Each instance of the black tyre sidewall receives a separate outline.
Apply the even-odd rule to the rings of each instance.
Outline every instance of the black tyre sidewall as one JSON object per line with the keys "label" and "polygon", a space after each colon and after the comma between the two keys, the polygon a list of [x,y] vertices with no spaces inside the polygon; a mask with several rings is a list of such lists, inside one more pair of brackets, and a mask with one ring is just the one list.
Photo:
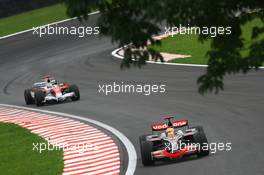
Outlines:
{"label": "black tyre sidewall", "polygon": [[80,99],[80,94],[79,89],[77,85],[70,85],[69,90],[70,92],[74,92],[75,94],[75,96],[70,98],[73,100],[71,101],[76,101]]}
{"label": "black tyre sidewall", "polygon": [[34,104],[34,99],[32,97],[30,92],[32,91],[30,89],[26,89],[24,92],[24,95],[25,101],[27,105]]}
{"label": "black tyre sidewall", "polygon": [[36,91],[35,94],[35,104],[38,106],[42,106],[43,104],[44,98],[45,100],[45,95],[43,91]]}
{"label": "black tyre sidewall", "polygon": [[140,145],[143,141],[146,141],[146,137],[149,135],[143,135],[139,136],[139,141]]}
{"label": "black tyre sidewall", "polygon": [[[195,128],[198,132],[194,134],[194,139],[195,143],[199,144],[200,145],[200,149],[198,153],[199,158],[200,157],[209,155],[209,153],[208,141],[204,132],[203,127],[199,126],[195,127],[192,128]],[[203,149],[203,148],[206,143],[207,145],[207,147],[208,149]]]}
{"label": "black tyre sidewall", "polygon": [[140,145],[141,149],[141,156],[142,162],[144,166],[150,166],[154,164],[154,161],[152,157],[151,153],[153,150],[153,143],[149,141],[142,141]]}

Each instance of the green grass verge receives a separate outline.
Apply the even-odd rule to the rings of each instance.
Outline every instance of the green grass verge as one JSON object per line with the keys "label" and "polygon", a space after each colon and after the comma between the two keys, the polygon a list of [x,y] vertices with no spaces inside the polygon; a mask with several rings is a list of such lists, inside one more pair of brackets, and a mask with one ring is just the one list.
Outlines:
{"label": "green grass verge", "polygon": [[[158,51],[162,52],[191,55],[191,57],[171,60],[170,62],[176,63],[195,64],[207,64],[208,58],[205,54],[210,50],[211,40],[211,39],[208,40],[202,43],[198,42],[198,36],[196,35],[175,35],[174,37],[170,37],[166,38],[161,41],[162,45],[160,46],[149,46],[151,47]],[[257,26],[256,25],[260,27],[264,25],[262,21],[257,18],[242,26],[242,36],[244,39],[244,47],[241,51],[241,55],[246,55],[250,52],[248,48],[252,42],[256,42],[256,40],[252,40],[251,37],[251,33],[253,26]],[[261,35],[257,40],[264,39],[264,35]]]}
{"label": "green grass verge", "polygon": [[0,147],[1,145],[0,154],[0,174],[7,175],[58,175],[62,174],[63,170],[63,151],[61,150],[45,151],[40,154],[39,152],[33,150],[33,143],[48,143],[44,139],[35,134],[31,133],[30,131],[19,126],[14,124],[6,123],[0,123]]}
{"label": "green grass verge", "polygon": [[5,18],[0,19],[0,37],[10,34],[14,33],[35,27],[39,26],[58,21],[68,18],[66,14],[66,7],[62,4],[58,4],[54,5],[38,9],[12,16]]}

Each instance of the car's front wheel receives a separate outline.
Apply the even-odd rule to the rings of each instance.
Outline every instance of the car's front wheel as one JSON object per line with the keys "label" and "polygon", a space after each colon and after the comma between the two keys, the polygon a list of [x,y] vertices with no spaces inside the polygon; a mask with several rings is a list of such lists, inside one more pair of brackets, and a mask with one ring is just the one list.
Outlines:
{"label": "car's front wheel", "polygon": [[154,162],[153,158],[151,154],[153,150],[153,143],[149,141],[142,141],[140,145],[141,147],[141,156],[142,162],[144,166],[149,166],[154,164]]}
{"label": "car's front wheel", "polygon": [[139,142],[140,144],[145,141],[146,141],[146,137],[149,135],[141,135],[139,138]]}
{"label": "car's front wheel", "polygon": [[200,149],[198,153],[197,152],[198,157],[206,156],[209,155],[210,149],[209,151],[209,146],[208,141],[204,132],[203,128],[200,126],[196,126],[198,127],[194,127],[198,132],[194,134],[194,142],[197,144],[199,144]]}
{"label": "car's front wheel", "polygon": [[43,91],[36,91],[35,94],[35,102],[36,106],[42,106],[43,104],[44,98],[45,100],[45,95]]}
{"label": "car's front wheel", "polygon": [[24,95],[25,101],[27,105],[34,104],[34,100],[31,95],[31,90],[30,89],[26,89],[24,92]]}
{"label": "car's front wheel", "polygon": [[74,92],[74,96],[70,98],[73,100],[71,101],[76,101],[80,99],[80,94],[79,89],[77,85],[72,85],[69,87],[69,91],[72,92]]}

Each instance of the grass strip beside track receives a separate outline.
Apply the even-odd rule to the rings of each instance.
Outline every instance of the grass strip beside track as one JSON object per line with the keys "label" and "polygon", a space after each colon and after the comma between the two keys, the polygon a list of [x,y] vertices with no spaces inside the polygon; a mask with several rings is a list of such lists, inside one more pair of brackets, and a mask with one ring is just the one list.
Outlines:
{"label": "grass strip beside track", "polygon": [[[168,37],[162,40],[162,45],[160,46],[149,46],[160,52],[165,52],[170,53],[187,55],[191,55],[191,57],[187,58],[173,59],[175,60],[168,61],[174,63],[195,64],[207,64],[208,58],[206,55],[207,53],[211,48],[211,39],[206,40],[202,43],[198,41],[198,35],[182,35],[178,34],[173,37]],[[249,54],[249,48],[251,43],[261,41],[259,40],[264,39],[264,34],[263,34],[256,40],[251,39],[251,33],[254,25],[255,26],[264,27],[263,23],[259,18],[255,18],[255,19],[250,22],[249,22],[242,26],[242,38],[244,38],[244,48],[239,52],[244,56],[245,56]]]}
{"label": "grass strip beside track", "polygon": [[38,151],[33,151],[33,143],[47,143],[47,141],[37,135],[32,133],[28,130],[21,127],[17,125],[9,123],[0,123],[0,147],[1,145],[0,154],[1,159],[0,164],[0,174],[11,175],[45,175],[49,174],[50,175],[58,175],[62,174],[63,170],[63,150],[55,150],[51,151],[47,150],[42,152],[41,155]]}
{"label": "grass strip beside track", "polygon": [[33,28],[34,27],[41,26],[50,23],[58,21],[69,18],[66,14],[66,9],[65,5],[61,4],[56,4],[54,5],[34,10],[16,15],[0,19],[0,37],[10,34]]}

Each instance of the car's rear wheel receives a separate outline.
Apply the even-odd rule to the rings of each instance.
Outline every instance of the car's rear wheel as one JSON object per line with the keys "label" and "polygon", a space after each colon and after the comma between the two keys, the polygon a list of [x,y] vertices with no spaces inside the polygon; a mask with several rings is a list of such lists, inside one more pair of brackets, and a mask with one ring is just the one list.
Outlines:
{"label": "car's rear wheel", "polygon": [[44,98],[45,100],[45,95],[43,91],[36,91],[35,94],[35,102],[36,106],[42,106],[43,104]]}
{"label": "car's rear wheel", "polygon": [[153,150],[153,143],[149,141],[142,141],[140,145],[141,145],[141,156],[142,162],[144,166],[150,166],[154,164],[154,162],[153,158],[151,154]]}
{"label": "car's rear wheel", "polygon": [[199,144],[200,148],[199,152],[197,153],[198,157],[201,157],[209,155],[210,149],[209,151],[209,146],[208,141],[204,132],[203,127],[199,126],[195,127],[192,128],[194,128],[199,132],[195,133],[193,137],[194,137],[194,142],[197,144]]}
{"label": "car's rear wheel", "polygon": [[34,100],[31,95],[31,89],[27,89],[24,91],[24,95],[25,101],[27,105],[34,104]]}
{"label": "car's rear wheel", "polygon": [[73,100],[71,101],[76,101],[80,99],[80,94],[79,89],[77,85],[72,85],[69,87],[69,91],[72,92],[74,92],[74,96],[70,98]]}

